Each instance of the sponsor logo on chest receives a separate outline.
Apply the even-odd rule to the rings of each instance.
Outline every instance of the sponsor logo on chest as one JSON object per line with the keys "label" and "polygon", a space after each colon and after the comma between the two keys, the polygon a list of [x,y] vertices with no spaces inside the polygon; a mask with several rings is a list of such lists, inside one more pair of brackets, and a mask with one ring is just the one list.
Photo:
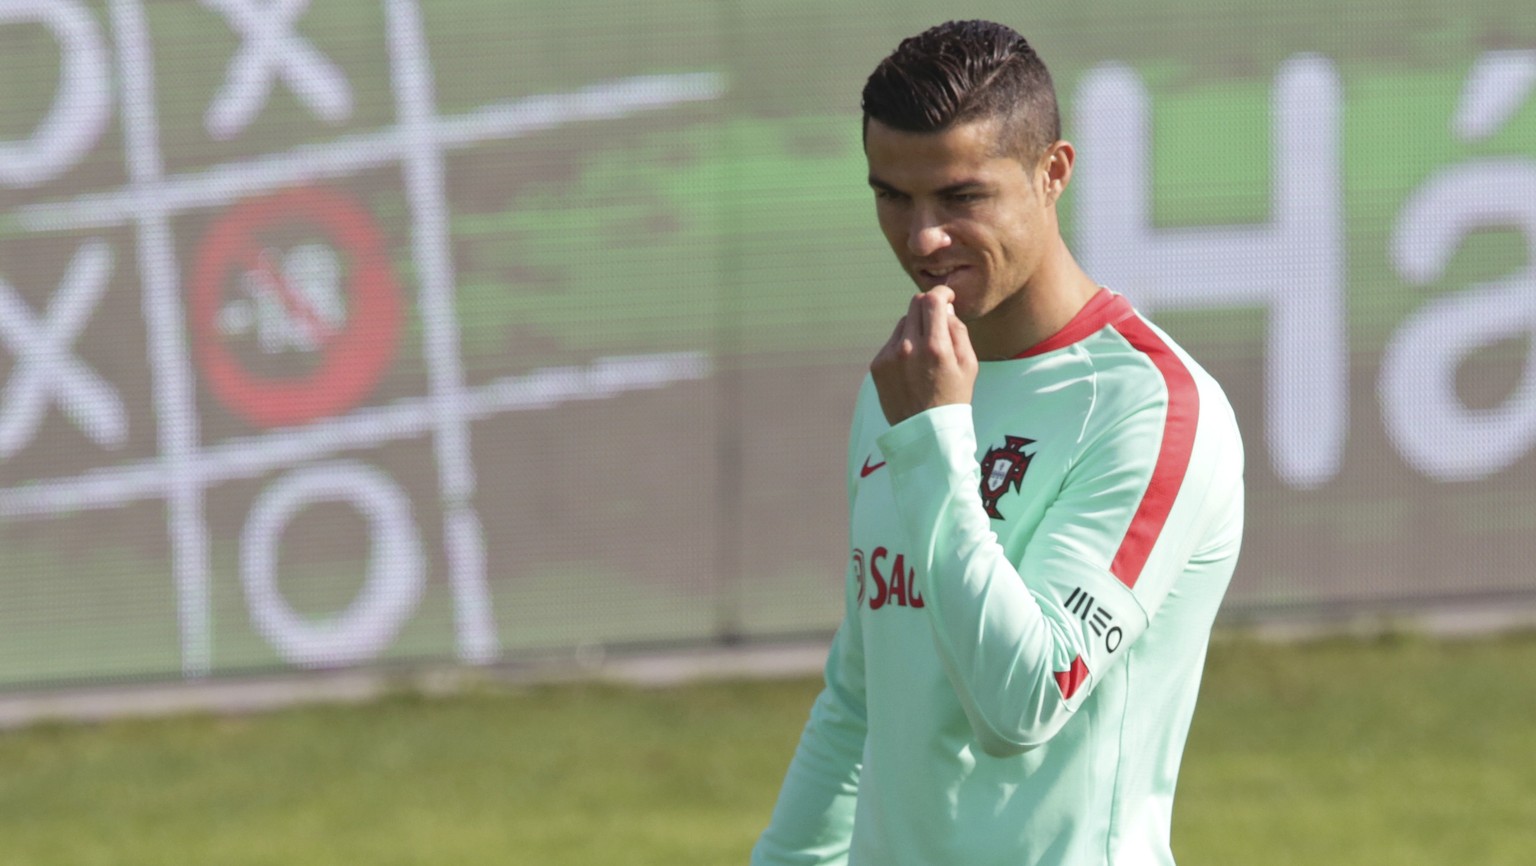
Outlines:
{"label": "sponsor logo on chest", "polygon": [[874,547],[867,557],[863,550],[856,548],[852,553],[855,576],[858,584],[858,604],[862,607],[867,603],[870,610],[875,611],[888,606],[923,608],[925,604],[915,578],[915,570],[908,565],[904,555],[900,553],[893,554],[885,546]]}

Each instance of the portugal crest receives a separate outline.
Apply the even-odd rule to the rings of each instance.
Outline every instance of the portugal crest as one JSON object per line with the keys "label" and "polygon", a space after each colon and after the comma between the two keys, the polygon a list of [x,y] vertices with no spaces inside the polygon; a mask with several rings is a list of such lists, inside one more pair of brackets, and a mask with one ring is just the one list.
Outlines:
{"label": "portugal crest", "polygon": [[1022,449],[1034,443],[1033,439],[1006,435],[1003,447],[995,447],[986,452],[980,463],[981,474],[980,495],[986,511],[993,519],[1005,519],[997,505],[999,499],[1010,490],[1017,492],[1034,453],[1025,454]]}

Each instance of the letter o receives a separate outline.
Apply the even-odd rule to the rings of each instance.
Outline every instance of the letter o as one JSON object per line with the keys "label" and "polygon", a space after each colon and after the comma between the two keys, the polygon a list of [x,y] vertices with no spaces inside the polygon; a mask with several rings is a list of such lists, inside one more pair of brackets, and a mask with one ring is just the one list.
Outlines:
{"label": "letter o", "polygon": [[111,98],[107,51],[93,16],[73,0],[0,0],[0,24],[37,23],[49,28],[60,48],[60,76],[51,108],[28,140],[0,142],[0,184],[16,188],[40,185],[65,172],[98,141],[110,118]]}
{"label": "letter o", "polygon": [[[424,585],[424,556],[407,495],[382,472],[359,462],[340,461],[290,472],[264,490],[253,507],[241,537],[241,580],[254,625],[287,662],[306,667],[331,667],[373,659],[391,643],[419,601]],[[275,575],[282,530],[305,506],[326,501],[350,503],[369,521],[371,548],[365,584],[348,607],[339,615],[319,622],[296,613],[282,596]]]}
{"label": "letter o", "polygon": [[1117,626],[1110,629],[1106,635],[1105,640],[1106,650],[1110,653],[1114,653],[1119,647],[1123,640],[1123,631]]}

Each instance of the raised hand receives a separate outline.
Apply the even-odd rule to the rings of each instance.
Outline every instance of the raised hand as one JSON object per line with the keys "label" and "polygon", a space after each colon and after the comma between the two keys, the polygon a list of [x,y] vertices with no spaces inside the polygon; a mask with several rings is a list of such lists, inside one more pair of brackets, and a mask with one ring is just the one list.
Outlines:
{"label": "raised hand", "polygon": [[907,314],[899,320],[890,338],[873,360],[870,367],[884,414],[891,426],[936,406],[971,402],[978,363],[965,326],[953,313],[954,291],[947,286],[941,285],[912,297]]}

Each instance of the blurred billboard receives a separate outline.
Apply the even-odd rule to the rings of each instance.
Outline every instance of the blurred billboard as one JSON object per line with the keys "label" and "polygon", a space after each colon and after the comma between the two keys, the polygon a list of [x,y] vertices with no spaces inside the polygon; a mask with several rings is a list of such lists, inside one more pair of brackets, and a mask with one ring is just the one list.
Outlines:
{"label": "blurred billboard", "polygon": [[1247,433],[1250,488],[1247,543],[1227,608],[1240,615],[1536,596],[1536,345],[1536,21],[1521,2],[1305,1],[1280,7],[1188,0],[1058,5],[811,2],[290,0],[0,0],[0,688],[424,660],[493,661],[621,644],[686,643],[830,632],[842,613],[845,427],[861,374],[911,292],[875,228],[860,146],[857,97],[868,70],[902,38],[949,16],[993,17],[1026,33],[1052,67],[1080,164],[1063,209],[1069,238],[1092,275],[1149,311],[1224,383]]}

